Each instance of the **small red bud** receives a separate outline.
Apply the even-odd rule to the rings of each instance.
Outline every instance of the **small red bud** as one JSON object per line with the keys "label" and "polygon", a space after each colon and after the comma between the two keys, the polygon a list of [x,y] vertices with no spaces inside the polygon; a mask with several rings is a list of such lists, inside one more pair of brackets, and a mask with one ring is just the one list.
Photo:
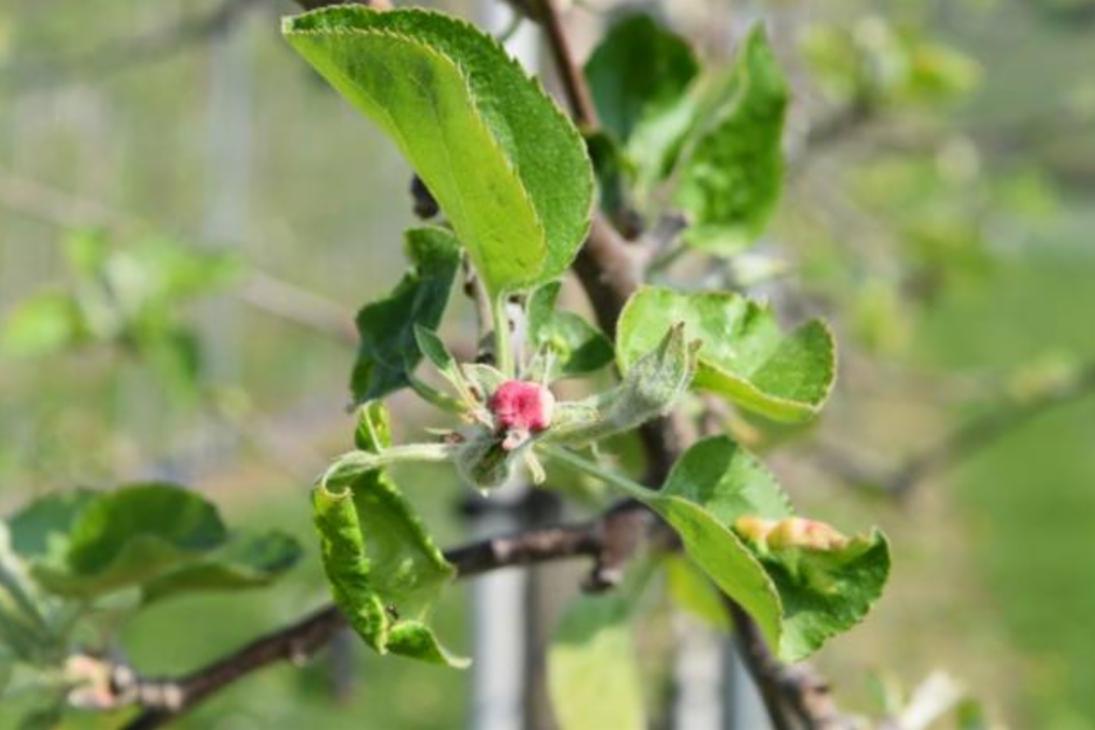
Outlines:
{"label": "small red bud", "polygon": [[503,430],[534,433],[544,430],[550,426],[555,402],[555,398],[549,389],[537,383],[517,380],[509,380],[501,385],[493,394],[489,402],[489,409],[495,417],[499,428]]}

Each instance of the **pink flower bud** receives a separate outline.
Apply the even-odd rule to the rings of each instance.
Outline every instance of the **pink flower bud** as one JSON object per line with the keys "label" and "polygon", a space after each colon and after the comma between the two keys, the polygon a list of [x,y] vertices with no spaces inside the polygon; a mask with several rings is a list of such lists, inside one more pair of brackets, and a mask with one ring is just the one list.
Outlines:
{"label": "pink flower bud", "polygon": [[515,380],[509,380],[501,385],[490,398],[489,406],[500,430],[534,433],[544,430],[550,426],[555,399],[550,390],[538,383]]}

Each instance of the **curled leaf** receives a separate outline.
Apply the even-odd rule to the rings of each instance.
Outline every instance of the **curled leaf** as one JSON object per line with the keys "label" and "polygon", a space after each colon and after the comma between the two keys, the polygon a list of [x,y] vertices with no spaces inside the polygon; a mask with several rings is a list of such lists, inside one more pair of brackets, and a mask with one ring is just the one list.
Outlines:
{"label": "curled leaf", "polygon": [[[321,556],[333,597],[361,638],[378,653],[394,653],[429,662],[461,667],[468,661],[449,654],[439,643],[425,622],[434,601],[455,572],[432,540],[408,501],[382,469],[367,469],[344,479],[329,479],[315,488],[312,494],[315,523],[320,536]],[[363,407],[363,424],[357,431],[357,446],[364,452],[378,452],[390,445],[387,411],[377,402]]]}

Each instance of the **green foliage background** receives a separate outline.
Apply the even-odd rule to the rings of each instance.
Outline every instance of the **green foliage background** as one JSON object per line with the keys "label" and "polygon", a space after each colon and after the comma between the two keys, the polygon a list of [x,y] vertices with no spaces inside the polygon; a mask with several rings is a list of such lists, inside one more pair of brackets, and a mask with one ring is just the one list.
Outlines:
{"label": "green foliage background", "polygon": [[[875,126],[832,145],[790,182],[775,221],[776,235],[797,251],[806,292],[840,311],[859,311],[838,338],[855,337],[882,353],[879,368],[848,358],[819,438],[854,442],[868,456],[896,461],[988,403],[993,382],[1048,358],[1095,359],[1095,255],[1090,232],[1095,224],[1095,82],[1089,56],[1095,35],[1089,16],[1022,0],[863,3],[847,0],[810,11],[850,25],[867,12],[914,26],[969,53],[983,69],[979,90],[941,117],[900,113],[896,126],[951,141],[913,155],[916,169],[956,174],[962,194],[913,209],[909,167],[885,163],[890,153]],[[250,13],[229,50],[198,43],[125,70],[99,69],[84,59],[109,57],[110,41],[213,7],[213,3],[59,2],[0,7],[0,311],[65,275],[60,241],[74,209],[18,185],[27,179],[98,204],[76,217],[114,219],[197,243],[226,245],[250,264],[351,308],[392,286],[402,272],[399,236],[413,221],[405,185],[409,173],[397,153],[302,66],[278,36],[275,10]],[[282,528],[298,535],[308,552],[288,579],[267,590],[235,596],[182,598],[156,605],[125,628],[134,663],[150,674],[186,671],[263,628],[289,621],[326,596],[304,495],[322,456],[341,448],[353,424],[338,417],[352,352],[222,294],[183,316],[216,344],[203,373],[216,409],[166,391],[144,366],[99,349],[42,363],[0,360],[0,503],[6,511],[34,494],[75,484],[103,485],[156,473],[197,484],[223,506],[233,524]],[[931,480],[903,505],[863,497],[804,459],[810,440],[778,457],[775,468],[796,490],[802,512],[850,524],[879,521],[891,536],[895,566],[892,587],[863,627],[833,644],[819,659],[852,708],[876,707],[866,674],[912,686],[933,668],[946,668],[1013,727],[1093,728],[1095,569],[1088,558],[1095,547],[1095,401],[1089,398],[1041,416],[947,475]],[[304,670],[280,666],[230,689],[182,723],[186,727],[332,727],[421,728],[456,725],[465,714],[465,675],[396,659],[382,659],[354,648],[351,657],[361,682],[343,704],[331,704],[330,656]],[[210,132],[218,102],[213,68],[228,59],[245,64],[249,172],[238,242],[218,236],[215,197],[240,160]],[[462,534],[445,471],[404,474],[402,482],[443,546]],[[877,281],[900,277],[891,260],[916,262],[929,295],[907,307]],[[440,636],[464,635],[464,586],[450,592],[435,621]],[[781,17],[799,6],[773,2],[777,45],[783,59],[794,59],[793,38],[780,37]],[[969,139],[979,152],[974,178],[963,167]],[[980,190],[992,190],[994,213],[981,217]],[[245,440],[232,424],[264,424]]]}

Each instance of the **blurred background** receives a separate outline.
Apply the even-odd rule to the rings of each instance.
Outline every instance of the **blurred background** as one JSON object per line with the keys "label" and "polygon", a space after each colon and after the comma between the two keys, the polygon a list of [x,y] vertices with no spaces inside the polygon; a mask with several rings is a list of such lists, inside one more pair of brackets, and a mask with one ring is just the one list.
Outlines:
{"label": "blurred background", "polygon": [[[935,672],[944,672],[976,699],[991,724],[1019,728],[1095,728],[1095,397],[1095,64],[1095,2],[1088,0],[835,0],[828,2],[679,0],[630,4],[662,16],[709,58],[729,57],[751,22],[763,18],[795,89],[789,122],[787,184],[777,221],[757,248],[729,262],[682,262],[676,273],[702,285],[705,270],[721,265],[793,322],[817,312],[833,321],[842,350],[838,388],[820,422],[806,432],[774,435],[738,419],[734,432],[763,451],[803,512],[848,528],[876,522],[889,532],[895,553],[891,585],[865,624],[829,644],[816,659],[845,708],[878,716]],[[30,4],[3,0],[0,20],[0,512],[54,489],[162,477],[208,493],[234,523],[284,528],[300,537],[308,553],[286,579],[267,589],[228,596],[186,597],[156,605],[120,628],[125,658],[149,675],[186,672],[326,601],[306,494],[316,473],[350,442],[347,381],[355,347],[351,313],[392,286],[404,270],[400,233],[413,222],[407,165],[368,123],[326,87],[280,39],[278,18],[295,7],[271,0],[47,0]],[[470,674],[374,655],[348,636],[306,667],[276,666],[234,686],[179,724],[195,728],[382,728],[491,727],[544,727],[542,647],[560,606],[581,576],[580,565],[511,572],[451,589],[436,619],[440,634],[459,651],[492,653]],[[559,514],[520,494],[510,507],[472,508],[447,469],[401,471],[398,477],[442,546]],[[664,727],[706,727],[689,677],[727,662],[700,628],[669,615],[651,625],[651,652],[680,644],[651,698]],[[590,0],[572,6],[566,17],[582,58],[621,4]],[[501,3],[467,1],[438,5],[501,32],[512,15]],[[525,26],[509,42],[531,68],[541,63],[536,30]],[[428,414],[397,400],[402,435],[419,434]],[[473,319],[460,296],[445,327],[458,336]],[[473,628],[486,622],[498,628],[501,646],[485,647]],[[105,303],[93,283],[105,275],[119,296]],[[713,693],[739,692],[728,669]],[[762,727],[738,715],[735,727]]]}

